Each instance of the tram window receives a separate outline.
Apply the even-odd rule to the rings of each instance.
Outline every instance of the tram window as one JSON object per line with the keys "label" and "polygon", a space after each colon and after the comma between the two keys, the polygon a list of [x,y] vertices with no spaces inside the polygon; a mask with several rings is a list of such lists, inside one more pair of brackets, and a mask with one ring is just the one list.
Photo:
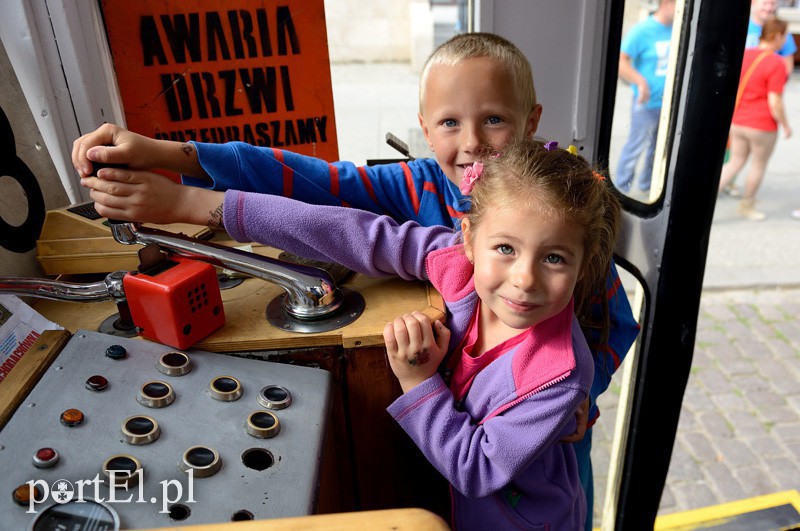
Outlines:
{"label": "tram window", "polygon": [[387,3],[364,0],[325,2],[325,9],[339,152],[339,159],[361,164],[371,160],[386,160],[403,158],[402,154],[386,143],[386,134],[391,133],[407,144],[412,157],[427,157],[432,155],[418,123],[418,83],[423,64],[434,48],[456,34],[465,31],[468,21],[467,0],[440,0]]}
{"label": "tram window", "polygon": [[[666,134],[669,108],[668,102],[674,70],[669,68],[671,56],[677,47],[671,27],[671,20],[674,16],[676,2],[657,0],[630,0],[625,3],[619,70],[609,152],[609,170],[614,184],[620,192],[634,200],[643,203],[654,203],[660,196],[664,188],[664,175],[660,161]],[[644,87],[640,89],[636,82],[642,78],[646,79],[650,94]]]}

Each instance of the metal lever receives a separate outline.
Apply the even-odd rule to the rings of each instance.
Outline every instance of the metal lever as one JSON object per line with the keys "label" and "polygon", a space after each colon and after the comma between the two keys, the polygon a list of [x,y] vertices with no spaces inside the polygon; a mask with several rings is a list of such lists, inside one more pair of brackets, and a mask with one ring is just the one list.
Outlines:
{"label": "metal lever", "polygon": [[239,272],[274,283],[286,291],[284,302],[285,309],[290,316],[303,320],[314,320],[327,317],[341,306],[344,297],[328,273],[318,268],[289,263],[240,250],[198,240],[184,235],[143,226],[135,222],[114,222],[110,224],[112,233],[116,241],[129,245],[137,244],[142,245],[156,244],[161,248],[181,256]]}
{"label": "metal lever", "polygon": [[0,293],[7,293],[17,295],[56,300],[88,302],[111,300],[109,289],[105,281],[101,281],[83,284],[58,281],[40,278],[10,277],[0,277]]}
{"label": "metal lever", "polygon": [[45,299],[78,302],[95,302],[113,300],[117,307],[118,315],[113,315],[100,324],[100,332],[126,337],[136,336],[136,329],[131,317],[130,311],[121,281],[127,272],[118,271],[108,274],[104,280],[91,283],[75,283],[39,278],[11,277],[0,277],[0,293],[4,293]]}
{"label": "metal lever", "polygon": [[387,144],[399,152],[403,155],[409,160],[414,160],[414,157],[410,156],[409,146],[392,133],[387,132],[385,138]]}
{"label": "metal lever", "polygon": [[[333,330],[354,322],[365,309],[365,300],[356,292],[345,288],[337,289],[330,275],[322,269],[298,264],[294,264],[207,242],[130,222],[112,221],[110,225],[115,241],[129,245],[153,246],[183,257],[240,272],[278,285],[285,291],[285,295],[274,299],[267,305],[266,314],[268,322],[286,331],[301,333],[317,333]],[[65,301],[99,301],[113,299],[117,305],[119,317],[111,316],[101,325],[100,332],[131,336],[136,334],[122,283],[126,272],[118,271],[108,275],[104,281],[82,284],[33,278],[0,277],[0,293],[6,293]]]}

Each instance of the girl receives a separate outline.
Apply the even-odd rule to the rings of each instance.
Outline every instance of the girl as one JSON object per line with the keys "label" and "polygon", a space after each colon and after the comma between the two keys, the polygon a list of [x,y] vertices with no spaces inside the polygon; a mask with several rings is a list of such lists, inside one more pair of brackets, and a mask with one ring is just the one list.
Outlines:
{"label": "girl", "polygon": [[[527,139],[506,146],[500,155],[469,167],[461,184],[472,200],[459,233],[443,226],[423,227],[412,221],[401,225],[390,218],[355,209],[309,205],[286,198],[230,190],[197,195],[191,210],[220,210],[225,228],[238,241],[257,241],[311,258],[336,262],[368,275],[390,275],[429,280],[446,299],[448,326],[432,324],[421,314],[407,315],[389,324],[384,331],[390,364],[404,392],[388,409],[429,460],[453,485],[454,525],[457,529],[519,528],[580,529],[586,521],[586,500],[579,481],[574,448],[558,441],[575,430],[575,410],[588,396],[593,374],[593,360],[574,312],[586,319],[589,294],[604,284],[619,224],[619,206],[602,178],[595,174],[583,159],[553,145]],[[98,196],[97,212],[127,219],[125,200],[109,195],[110,210]],[[448,351],[452,378],[448,384],[437,370]]]}

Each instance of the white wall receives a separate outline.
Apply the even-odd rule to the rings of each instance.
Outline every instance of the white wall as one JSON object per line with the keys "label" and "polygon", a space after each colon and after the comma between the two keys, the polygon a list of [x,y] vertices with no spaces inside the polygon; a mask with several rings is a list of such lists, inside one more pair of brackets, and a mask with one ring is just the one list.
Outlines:
{"label": "white wall", "polygon": [[[406,62],[411,60],[410,40],[412,33],[410,14],[412,4],[419,3],[419,0],[394,0],[390,2],[355,0],[325,0],[325,13],[328,32],[328,44],[332,62]],[[428,4],[427,0],[421,3]]]}

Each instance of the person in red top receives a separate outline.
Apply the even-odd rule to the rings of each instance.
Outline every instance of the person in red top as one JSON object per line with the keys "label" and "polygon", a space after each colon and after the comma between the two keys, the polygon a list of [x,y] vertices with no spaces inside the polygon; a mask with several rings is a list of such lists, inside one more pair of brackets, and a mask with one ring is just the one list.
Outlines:
{"label": "person in red top", "polygon": [[777,138],[778,124],[782,127],[786,138],[790,137],[792,132],[785,114],[782,96],[787,77],[784,61],[776,52],[782,47],[787,37],[787,22],[772,18],[764,23],[758,46],[746,49],[744,53],[739,91],[730,129],[730,159],[722,168],[720,183],[720,193],[729,186],[752,154],[750,169],[745,180],[743,195],[737,211],[738,215],[753,221],[760,221],[766,218],[765,214],[755,209],[755,197],[763,178],[767,164],[775,146]]}

